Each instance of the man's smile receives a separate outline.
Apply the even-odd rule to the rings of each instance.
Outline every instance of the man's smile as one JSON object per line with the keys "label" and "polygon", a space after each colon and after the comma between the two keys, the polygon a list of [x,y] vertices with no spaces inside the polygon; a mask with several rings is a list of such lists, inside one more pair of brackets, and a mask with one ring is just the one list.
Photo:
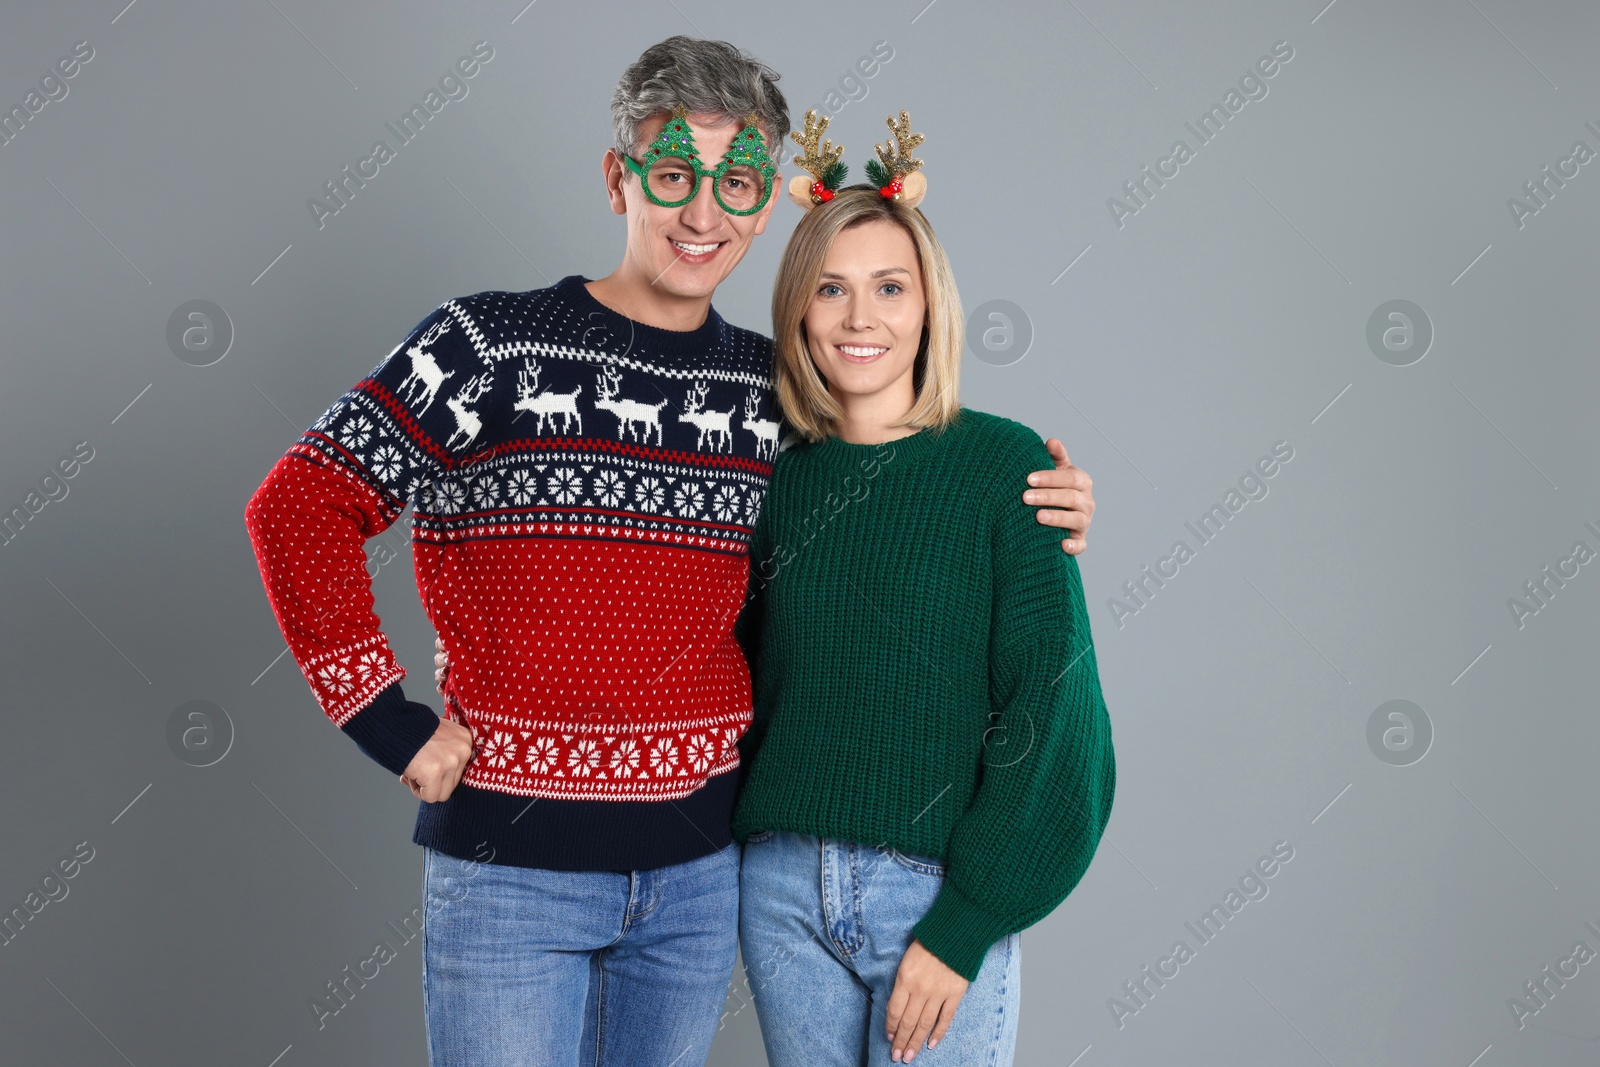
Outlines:
{"label": "man's smile", "polygon": [[691,243],[668,238],[670,242],[679,253],[679,257],[682,261],[693,264],[698,264],[709,262],[726,242]]}

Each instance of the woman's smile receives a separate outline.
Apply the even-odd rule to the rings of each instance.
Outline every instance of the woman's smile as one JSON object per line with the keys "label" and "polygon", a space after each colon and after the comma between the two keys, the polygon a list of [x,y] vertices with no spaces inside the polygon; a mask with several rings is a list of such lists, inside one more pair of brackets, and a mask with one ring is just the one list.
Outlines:
{"label": "woman's smile", "polygon": [[869,344],[842,344],[836,343],[833,347],[847,362],[862,364],[874,362],[890,351],[888,346]]}

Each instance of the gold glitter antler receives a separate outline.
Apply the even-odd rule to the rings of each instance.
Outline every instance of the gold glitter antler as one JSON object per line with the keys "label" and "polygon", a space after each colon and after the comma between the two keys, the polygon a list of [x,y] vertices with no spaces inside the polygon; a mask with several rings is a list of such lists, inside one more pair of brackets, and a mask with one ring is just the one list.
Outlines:
{"label": "gold glitter antler", "polygon": [[802,148],[802,154],[795,158],[795,163],[810,174],[811,178],[796,176],[789,184],[788,195],[795,203],[808,211],[813,208],[832,199],[846,176],[848,168],[841,161],[843,148],[834,146],[831,140],[819,142],[831,119],[825,116],[818,120],[815,109],[808,109],[804,118],[804,131],[791,131],[790,137]]}
{"label": "gold glitter antler", "polygon": [[795,163],[810,173],[817,181],[822,181],[829,170],[840,161],[843,151],[842,145],[836,148],[831,140],[823,141],[819,149],[819,140],[830,122],[830,117],[824,116],[819,120],[814,109],[808,109],[804,118],[804,133],[793,131],[789,136],[802,147],[802,154],[795,158]]}
{"label": "gold glitter antler", "polygon": [[912,157],[911,152],[925,140],[923,133],[912,133],[907,110],[900,110],[898,121],[891,117],[885,118],[892,135],[893,152],[883,145],[874,145],[879,161],[891,176],[902,177],[921,167],[924,161]]}

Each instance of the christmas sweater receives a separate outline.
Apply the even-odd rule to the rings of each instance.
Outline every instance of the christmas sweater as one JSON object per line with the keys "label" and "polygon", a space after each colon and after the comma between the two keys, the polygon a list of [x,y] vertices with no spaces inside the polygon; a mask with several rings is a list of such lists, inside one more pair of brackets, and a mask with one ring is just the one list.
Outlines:
{"label": "christmas sweater", "polygon": [[695,331],[669,331],[633,321],[599,304],[576,274],[534,292],[489,291],[447,301],[418,323],[382,362],[335,402],[275,464],[246,506],[245,520],[272,610],[323,713],[390,773],[400,774],[439,725],[432,708],[404,697],[401,668],[375,616],[363,545],[412,506],[411,534],[417,590],[449,657],[444,714],[472,730],[475,753],[446,801],[420,804],[413,841],[462,858],[481,858],[486,844],[496,864],[574,870],[641,870],[699,857],[729,845],[741,737],[751,718],[750,676],[732,629],[746,594],[749,544],[779,444],[769,338],[728,324],[712,308]]}

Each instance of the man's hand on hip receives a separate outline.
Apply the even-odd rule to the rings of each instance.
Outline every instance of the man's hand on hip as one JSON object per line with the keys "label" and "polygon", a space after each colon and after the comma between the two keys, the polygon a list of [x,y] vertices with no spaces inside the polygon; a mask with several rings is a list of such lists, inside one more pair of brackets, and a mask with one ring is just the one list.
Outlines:
{"label": "man's hand on hip", "polygon": [[432,803],[445,801],[455,789],[474,753],[472,732],[468,727],[442,717],[434,734],[412,759],[399,779],[421,800]]}

